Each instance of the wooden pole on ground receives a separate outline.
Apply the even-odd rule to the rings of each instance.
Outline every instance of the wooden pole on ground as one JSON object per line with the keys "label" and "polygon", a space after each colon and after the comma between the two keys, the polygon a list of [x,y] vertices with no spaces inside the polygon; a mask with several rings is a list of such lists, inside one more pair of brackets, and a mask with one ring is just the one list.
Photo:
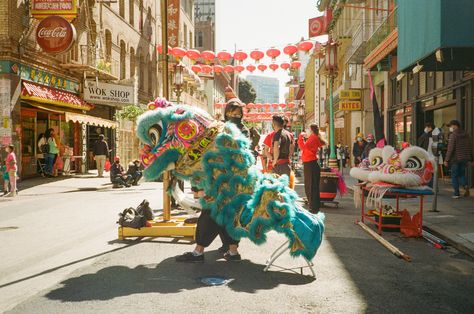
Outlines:
{"label": "wooden pole on ground", "polygon": [[362,222],[358,221],[357,223],[362,229],[368,233],[373,237],[396,256],[399,258],[403,259],[406,261],[411,262],[411,257],[407,255],[401,251],[382,237]]}

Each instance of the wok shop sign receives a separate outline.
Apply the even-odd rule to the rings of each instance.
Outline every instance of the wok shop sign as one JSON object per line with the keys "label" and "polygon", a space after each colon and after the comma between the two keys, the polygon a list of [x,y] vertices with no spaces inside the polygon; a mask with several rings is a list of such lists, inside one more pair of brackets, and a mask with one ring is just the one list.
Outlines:
{"label": "wok shop sign", "polygon": [[126,105],[134,103],[134,90],[133,86],[119,85],[115,84],[111,84],[93,81],[86,81],[84,89],[84,99],[89,102],[98,104],[119,105]]}

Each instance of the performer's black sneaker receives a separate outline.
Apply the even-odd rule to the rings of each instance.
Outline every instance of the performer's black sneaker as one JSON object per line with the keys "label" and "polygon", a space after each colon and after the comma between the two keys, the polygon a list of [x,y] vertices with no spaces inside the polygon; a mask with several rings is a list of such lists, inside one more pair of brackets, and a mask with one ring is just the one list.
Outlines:
{"label": "performer's black sneaker", "polygon": [[240,254],[232,255],[228,252],[224,254],[224,258],[226,261],[239,262],[242,260]]}
{"label": "performer's black sneaker", "polygon": [[198,262],[204,262],[204,256],[203,254],[196,256],[198,255],[195,255],[191,252],[187,252],[177,257],[174,259],[178,262],[189,262],[193,263]]}
{"label": "performer's black sneaker", "polygon": [[228,252],[229,248],[229,246],[224,245],[222,246],[219,248],[218,247],[218,252],[222,254],[224,254]]}

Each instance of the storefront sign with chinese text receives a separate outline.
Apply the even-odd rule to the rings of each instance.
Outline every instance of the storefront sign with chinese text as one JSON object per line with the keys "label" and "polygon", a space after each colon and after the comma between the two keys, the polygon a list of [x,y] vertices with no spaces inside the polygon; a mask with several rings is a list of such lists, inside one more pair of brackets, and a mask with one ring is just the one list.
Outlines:
{"label": "storefront sign with chinese text", "polygon": [[345,99],[360,100],[361,98],[361,92],[360,90],[352,89],[350,90],[342,90],[339,95],[340,100],[341,99]]}
{"label": "storefront sign with chinese text", "polygon": [[170,47],[175,47],[179,45],[179,36],[180,14],[180,0],[167,0],[168,6],[167,10],[168,16],[168,43]]}
{"label": "storefront sign with chinese text", "polygon": [[33,17],[37,19],[42,19],[52,15],[56,15],[61,16],[70,21],[77,16],[77,0],[32,0],[31,7],[31,12]]}
{"label": "storefront sign with chinese text", "polygon": [[31,81],[37,83],[51,87],[71,92],[77,94],[79,91],[79,83],[71,81],[59,76],[54,75],[50,73],[34,68],[24,65],[20,65],[20,75],[23,80]]}
{"label": "storefront sign with chinese text", "polygon": [[39,46],[47,53],[58,54],[68,51],[76,39],[76,30],[72,24],[62,17],[58,16],[49,16],[41,21],[37,26],[36,39]]}
{"label": "storefront sign with chinese text", "polygon": [[361,110],[361,101],[343,100],[342,99],[339,103],[339,110],[342,111],[356,111]]}
{"label": "storefront sign with chinese text", "polygon": [[121,85],[92,81],[86,81],[84,88],[84,99],[92,103],[113,105],[114,104],[122,105],[133,104],[134,102],[134,87],[132,86]]}

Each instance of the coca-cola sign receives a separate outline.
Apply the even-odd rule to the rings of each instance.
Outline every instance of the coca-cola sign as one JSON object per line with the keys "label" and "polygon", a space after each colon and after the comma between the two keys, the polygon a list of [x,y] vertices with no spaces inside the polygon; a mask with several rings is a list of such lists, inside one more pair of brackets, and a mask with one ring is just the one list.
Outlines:
{"label": "coca-cola sign", "polygon": [[38,45],[42,48],[44,52],[57,54],[68,51],[76,39],[76,30],[72,24],[62,17],[58,16],[49,16],[42,20],[38,25],[36,33],[36,38]]}

